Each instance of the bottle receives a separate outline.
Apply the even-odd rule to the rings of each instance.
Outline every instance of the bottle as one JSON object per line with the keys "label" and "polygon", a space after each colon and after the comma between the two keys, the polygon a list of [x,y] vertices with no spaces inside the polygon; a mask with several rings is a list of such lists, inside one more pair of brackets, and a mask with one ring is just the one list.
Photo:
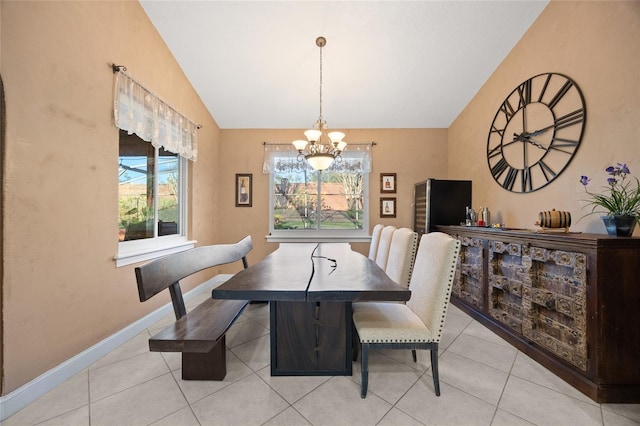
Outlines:
{"label": "bottle", "polygon": [[486,208],[481,208],[480,213],[482,223],[483,221],[483,226],[489,226],[491,225],[490,218],[490,213],[489,209],[485,207]]}
{"label": "bottle", "polygon": [[477,226],[477,220],[478,218],[477,213],[473,208],[469,208],[469,214],[470,222],[470,226]]}
{"label": "bottle", "polygon": [[477,215],[473,208],[469,207],[466,207],[466,213],[465,226],[475,226],[476,224],[477,219]]}

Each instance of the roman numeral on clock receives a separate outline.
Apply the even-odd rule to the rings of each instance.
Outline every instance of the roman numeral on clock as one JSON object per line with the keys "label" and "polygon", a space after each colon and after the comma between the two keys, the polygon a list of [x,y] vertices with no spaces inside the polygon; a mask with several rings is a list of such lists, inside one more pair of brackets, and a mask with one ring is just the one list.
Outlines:
{"label": "roman numeral on clock", "polygon": [[503,156],[491,169],[491,173],[494,177],[497,180],[509,166]]}
{"label": "roman numeral on clock", "polygon": [[532,190],[532,183],[531,172],[529,167],[525,167],[522,172],[521,177],[521,186],[522,192],[527,192]]}
{"label": "roman numeral on clock", "polygon": [[539,160],[537,164],[540,168],[543,175],[547,182],[553,179],[558,174],[542,160]]}
{"label": "roman numeral on clock", "polygon": [[555,129],[557,130],[578,124],[584,122],[584,109],[579,109],[574,111],[563,116],[559,117],[555,121]]}
{"label": "roman numeral on clock", "polygon": [[519,97],[519,108],[521,108],[530,103],[531,103],[531,79],[528,79],[519,86],[518,86],[517,90]]}
{"label": "roman numeral on clock", "polygon": [[519,170],[512,167],[509,167],[504,182],[503,180],[502,186],[506,189],[510,191],[512,190],[517,179],[518,174]]}
{"label": "roman numeral on clock", "polygon": [[500,108],[501,111],[505,114],[507,121],[509,121],[515,113],[515,111],[508,99],[503,102],[503,103]]}
{"label": "roman numeral on clock", "polygon": [[565,95],[573,85],[573,81],[567,80],[563,86],[561,88],[555,95],[548,104],[549,109],[553,109],[556,105]]}

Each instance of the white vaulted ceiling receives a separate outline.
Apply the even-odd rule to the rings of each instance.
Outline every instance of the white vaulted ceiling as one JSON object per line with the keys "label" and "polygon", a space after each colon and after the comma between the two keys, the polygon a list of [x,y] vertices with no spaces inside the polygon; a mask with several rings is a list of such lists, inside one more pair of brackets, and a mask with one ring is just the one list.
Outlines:
{"label": "white vaulted ceiling", "polygon": [[314,40],[321,35],[328,39],[323,51],[323,114],[331,128],[447,128],[463,109],[547,5],[546,1],[231,1],[143,0],[141,4],[219,126],[224,129],[277,128],[308,128],[315,122],[319,112],[319,50]]}

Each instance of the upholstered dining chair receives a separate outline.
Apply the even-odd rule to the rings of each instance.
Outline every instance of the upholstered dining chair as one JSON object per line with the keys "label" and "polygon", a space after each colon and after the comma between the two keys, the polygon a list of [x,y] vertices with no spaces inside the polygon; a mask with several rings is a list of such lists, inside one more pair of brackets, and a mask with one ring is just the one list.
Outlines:
{"label": "upholstered dining chair", "polygon": [[409,287],[411,274],[414,263],[417,245],[418,234],[409,228],[399,228],[393,234],[390,246],[387,263],[385,271],[387,275],[397,283],[403,286]]}
{"label": "upholstered dining chair", "polygon": [[375,262],[384,270],[386,269],[387,262],[392,239],[393,235],[397,228],[391,225],[389,225],[384,227],[381,233],[378,245]]}
{"label": "upholstered dining chair", "polygon": [[376,224],[372,230],[372,234],[369,251],[368,258],[371,260],[375,261],[379,242],[381,233],[384,227],[382,224]]}
{"label": "upholstered dining chair", "polygon": [[368,383],[368,359],[369,349],[411,349],[414,362],[416,362],[416,349],[430,350],[433,381],[436,395],[440,396],[438,369],[438,346],[442,335],[460,248],[460,241],[444,233],[435,232],[422,235],[420,242],[410,283],[411,297],[407,304],[388,302],[373,302],[353,304],[353,321],[361,346],[361,397],[366,398]]}

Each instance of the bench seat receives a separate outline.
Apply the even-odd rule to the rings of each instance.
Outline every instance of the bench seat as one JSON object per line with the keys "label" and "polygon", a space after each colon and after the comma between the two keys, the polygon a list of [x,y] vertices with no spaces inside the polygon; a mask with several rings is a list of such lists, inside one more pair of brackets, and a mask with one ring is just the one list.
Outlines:
{"label": "bench seat", "polygon": [[239,316],[247,305],[249,301],[213,299],[207,299],[187,314],[149,339],[149,345],[150,351],[165,352],[184,352],[203,353],[210,352],[223,337],[227,331]]}

